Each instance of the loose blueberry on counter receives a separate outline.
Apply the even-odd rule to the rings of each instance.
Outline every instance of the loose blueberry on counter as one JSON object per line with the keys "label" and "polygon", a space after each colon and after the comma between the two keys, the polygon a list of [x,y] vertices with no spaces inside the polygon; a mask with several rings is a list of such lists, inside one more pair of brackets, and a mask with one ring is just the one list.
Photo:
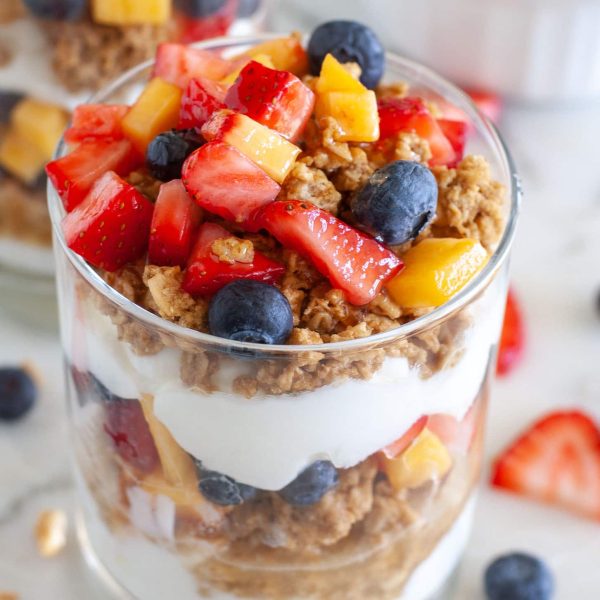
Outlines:
{"label": "loose blueberry on counter", "polygon": [[198,488],[205,498],[214,503],[223,506],[229,506],[238,505],[255,497],[258,489],[248,485],[242,484],[227,476],[218,472],[205,469],[198,460],[196,463],[199,479]]}
{"label": "loose blueberry on counter", "polygon": [[351,210],[360,227],[381,242],[392,245],[401,244],[417,237],[433,219],[436,213],[438,193],[437,183],[432,173],[427,167],[413,161],[397,161],[387,165],[373,174],[363,189],[354,196],[351,202]]}
{"label": "loose blueberry on counter", "polygon": [[539,559],[533,556],[522,553],[511,553],[498,558],[489,565],[485,573],[485,589],[488,600],[549,600],[553,597],[554,587],[553,577],[547,566]]}
{"label": "loose blueberry on counter", "polygon": [[43,19],[70,20],[75,20],[81,17],[86,9],[87,5],[87,0],[24,0],[24,3],[34,16]]}
{"label": "loose blueberry on counter", "polygon": [[204,143],[203,138],[193,128],[183,130],[172,130],[160,134],[151,141],[146,151],[146,162],[153,176],[162,181],[168,181],[180,178],[183,164],[187,157]]}
{"label": "loose blueberry on counter", "polygon": [[2,367],[0,370],[0,420],[9,421],[14,421],[24,416],[33,406],[37,397],[37,388],[35,383],[32,378],[24,369],[16,367]]}
{"label": "loose blueberry on counter", "polygon": [[296,479],[279,491],[279,495],[287,502],[292,505],[301,506],[308,506],[317,503],[327,492],[336,487],[339,481],[339,477],[336,469],[332,463],[328,461],[317,461],[300,473]]}
{"label": "loose blueberry on counter", "polygon": [[259,0],[239,0],[237,12],[237,18],[247,18],[251,16],[255,13],[258,8]]}
{"label": "loose blueberry on counter", "polygon": [[190,17],[196,18],[207,17],[219,11],[225,4],[228,0],[175,0],[175,6],[176,8]]}
{"label": "loose blueberry on counter", "polygon": [[237,341],[270,344],[284,344],[293,329],[293,317],[290,305],[286,297],[274,286],[252,280],[241,279],[229,283],[216,293],[209,306],[208,319],[210,332],[216,336]]}
{"label": "loose blueberry on counter", "polygon": [[337,20],[325,23],[316,28],[312,34],[307,49],[312,75],[319,75],[322,63],[326,55],[330,53],[342,63],[354,62],[359,64],[362,70],[360,80],[368,88],[372,89],[376,87],[383,76],[385,64],[385,56],[383,46],[374,32],[366,26],[354,21]]}

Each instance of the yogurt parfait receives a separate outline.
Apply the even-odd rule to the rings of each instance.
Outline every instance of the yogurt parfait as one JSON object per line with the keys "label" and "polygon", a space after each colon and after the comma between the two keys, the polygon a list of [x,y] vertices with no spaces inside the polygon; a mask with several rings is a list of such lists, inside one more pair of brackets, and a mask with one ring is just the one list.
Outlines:
{"label": "yogurt parfait", "polygon": [[80,535],[86,556],[112,588],[136,598],[220,599],[429,600],[444,592],[468,539],[481,458],[485,412],[506,295],[507,259],[520,201],[513,168],[499,137],[460,90],[421,66],[384,52],[375,33],[357,22],[335,21],[318,26],[304,45],[298,36],[216,41],[194,46],[160,45],[154,64],[142,65],[75,110],[57,159],[46,166],[53,187],[48,198],[55,237],[59,301],[80,505]]}

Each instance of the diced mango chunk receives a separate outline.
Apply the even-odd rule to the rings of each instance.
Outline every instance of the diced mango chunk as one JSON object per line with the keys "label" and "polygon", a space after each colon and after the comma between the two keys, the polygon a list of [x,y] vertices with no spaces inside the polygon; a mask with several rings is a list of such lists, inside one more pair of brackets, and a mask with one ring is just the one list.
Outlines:
{"label": "diced mango chunk", "polygon": [[193,509],[206,505],[207,501],[202,495],[198,488],[184,487],[176,487],[167,482],[162,475],[153,473],[143,479],[140,486],[147,492],[154,495],[162,495],[168,497],[175,503],[178,508]]}
{"label": "diced mango chunk", "polygon": [[439,238],[431,238],[420,241],[401,257],[405,264],[405,269],[387,284],[388,291],[393,300],[401,306],[407,308],[415,308],[436,307],[442,305],[457,293],[484,267],[488,260],[488,253],[477,240],[469,239]]}
{"label": "diced mango chunk", "polygon": [[334,91],[355,92],[359,93],[367,91],[367,88],[341,63],[332,54],[327,54],[322,64],[320,75],[316,84],[316,91],[320,94],[327,92]]}
{"label": "diced mango chunk", "polygon": [[[228,87],[233,84],[243,69],[249,61],[249,60],[241,58],[237,63],[238,67],[221,80],[221,83]],[[269,68],[274,69],[274,65],[271,59],[268,55],[264,54],[258,54],[251,59]]]}
{"label": "diced mango chunk", "polygon": [[308,56],[302,44],[299,36],[293,35],[292,36],[270,40],[257,45],[243,54],[257,60],[257,56],[265,55],[269,57],[273,66],[270,68],[291,72],[300,78],[308,72]]}
{"label": "diced mango chunk", "polygon": [[171,18],[171,10],[172,0],[92,0],[91,6],[92,12],[92,18],[96,23],[108,25],[160,24],[166,23]]}
{"label": "diced mango chunk", "polygon": [[163,80],[156,76],[147,85],[136,102],[125,116],[122,122],[122,128],[126,136],[130,138],[134,145],[140,152],[144,153],[150,141],[160,133],[176,127],[178,123],[182,92],[180,88]]}
{"label": "diced mango chunk", "polygon": [[452,457],[438,437],[426,427],[406,450],[397,457],[391,459],[383,456],[382,461],[384,471],[394,489],[399,490],[407,488],[417,488],[431,480],[438,480],[445,476],[452,466]]}
{"label": "diced mango chunk", "polygon": [[2,139],[0,143],[0,165],[14,176],[26,183],[33,183],[41,172],[47,160],[44,154],[27,140],[21,136],[14,129],[10,129]]}

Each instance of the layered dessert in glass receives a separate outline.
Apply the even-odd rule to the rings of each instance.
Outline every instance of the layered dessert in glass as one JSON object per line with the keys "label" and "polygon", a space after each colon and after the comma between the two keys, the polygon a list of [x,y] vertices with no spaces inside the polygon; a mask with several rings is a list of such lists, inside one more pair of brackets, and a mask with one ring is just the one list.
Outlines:
{"label": "layered dessert in glass", "polygon": [[514,171],[500,139],[463,93],[428,70],[402,58],[384,54],[374,33],[358,23],[332,22],[317,28],[304,48],[297,37],[216,41],[159,52],[155,63],[134,69],[77,110],[56,159],[48,165],[50,209],[54,227],[59,299],[80,506],[79,533],[87,558],[112,589],[139,598],[430,599],[445,591],[467,542],[481,458],[485,412],[507,287],[507,259],[519,204]]}

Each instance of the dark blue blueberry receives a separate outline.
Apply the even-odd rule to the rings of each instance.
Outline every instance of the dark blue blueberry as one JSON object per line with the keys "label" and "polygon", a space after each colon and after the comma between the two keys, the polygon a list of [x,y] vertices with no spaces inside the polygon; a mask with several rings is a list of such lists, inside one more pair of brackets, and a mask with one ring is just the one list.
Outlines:
{"label": "dark blue blueberry", "polygon": [[88,0],[24,0],[24,3],[34,16],[42,19],[75,20],[83,16],[86,9]]}
{"label": "dark blue blueberry", "polygon": [[175,7],[182,12],[190,17],[196,18],[207,17],[221,10],[226,3],[227,0],[175,0]]}
{"label": "dark blue blueberry", "polygon": [[2,367],[0,370],[0,420],[13,421],[23,417],[33,406],[37,397],[37,388],[35,383],[32,378],[24,369],[16,367]]}
{"label": "dark blue blueberry", "polygon": [[364,25],[354,21],[335,20],[323,24],[316,28],[312,34],[307,48],[312,75],[316,75],[320,73],[322,63],[327,54],[331,53],[342,63],[354,62],[359,64],[362,70],[361,81],[365,86],[372,89],[376,87],[383,76],[385,65],[385,56],[383,47],[377,36],[371,29]]}
{"label": "dark blue blueberry", "polygon": [[351,201],[352,212],[359,226],[381,242],[393,245],[401,244],[417,237],[433,219],[436,213],[438,193],[437,183],[432,173],[427,167],[413,161],[397,161],[387,165],[373,174],[363,189],[356,194]]}
{"label": "dark blue blueberry", "polygon": [[549,600],[553,596],[554,588],[553,577],[547,566],[539,559],[533,556],[522,553],[511,553],[498,558],[489,565],[485,573],[485,588],[488,600]]}
{"label": "dark blue blueberry", "polygon": [[209,306],[208,320],[210,332],[216,336],[237,341],[270,344],[284,344],[293,329],[293,317],[290,305],[286,297],[274,286],[252,280],[239,279],[228,284],[216,293]]}
{"label": "dark blue blueberry", "polygon": [[146,162],[153,176],[162,181],[169,181],[181,177],[181,172],[184,161],[194,150],[201,146],[204,142],[203,138],[192,129],[187,129],[183,130],[174,130],[162,133],[153,139],[148,146],[146,154]]}
{"label": "dark blue blueberry", "polygon": [[337,486],[339,479],[337,471],[332,463],[328,461],[317,461],[299,474],[296,479],[279,491],[279,495],[290,504],[298,506],[306,506],[316,504],[330,490]]}
{"label": "dark blue blueberry", "polygon": [[8,122],[10,118],[11,113],[14,107],[20,102],[24,95],[16,92],[0,92],[0,122]]}
{"label": "dark blue blueberry", "polygon": [[259,0],[239,0],[237,14],[238,18],[247,18],[253,15],[257,11],[259,4]]}
{"label": "dark blue blueberry", "polygon": [[199,461],[195,461],[199,477],[199,489],[205,498],[214,503],[219,505],[226,506],[238,505],[255,497],[257,493],[257,489],[253,487],[237,482],[232,478],[218,472],[205,469]]}

